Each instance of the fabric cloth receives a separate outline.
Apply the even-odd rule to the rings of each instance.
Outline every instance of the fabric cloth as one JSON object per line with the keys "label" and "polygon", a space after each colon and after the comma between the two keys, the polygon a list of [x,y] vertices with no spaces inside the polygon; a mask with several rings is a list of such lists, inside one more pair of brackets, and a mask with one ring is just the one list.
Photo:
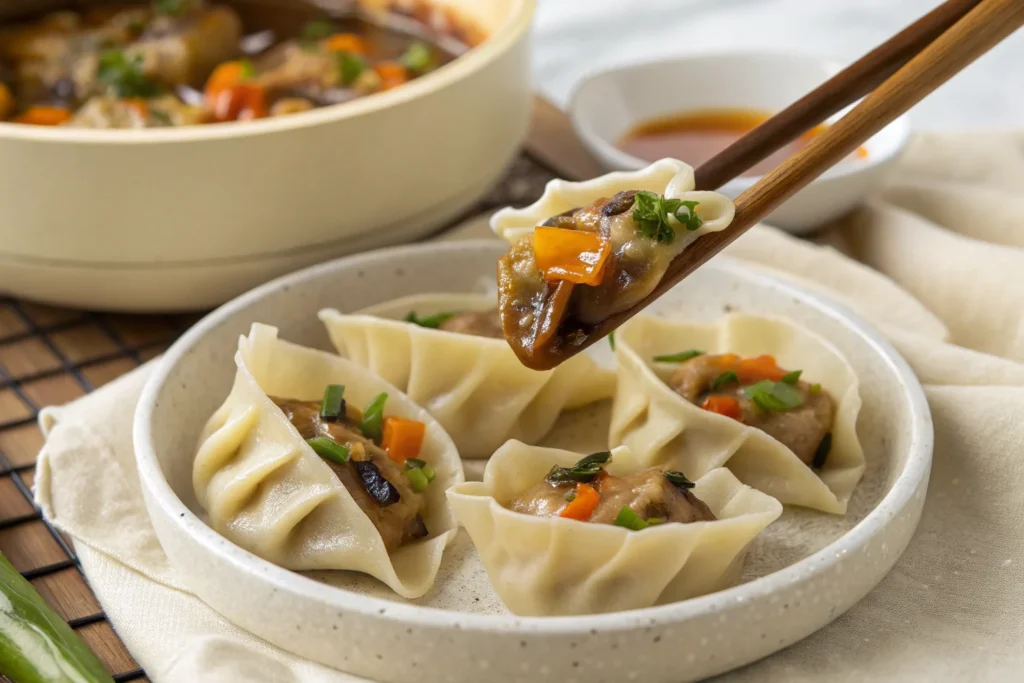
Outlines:
{"label": "fabric cloth", "polygon": [[[934,467],[923,517],[915,539],[889,576],[859,604],[820,632],[778,654],[721,678],[727,681],[989,681],[1018,679],[1024,663],[1024,504],[1024,230],[1024,136],[1007,134],[917,135],[892,183],[880,196],[835,227],[834,243],[845,244],[857,261],[828,246],[813,245],[767,227],[756,227],[727,250],[729,254],[842,300],[885,333],[925,383],[936,429]],[[274,682],[333,683],[360,679],[298,659],[239,630],[188,593],[179,583],[155,537],[142,502],[130,437],[132,411],[150,369],[149,365],[65,407],[48,409],[41,419],[48,439],[39,459],[36,496],[48,519],[73,537],[88,579],[119,634],[155,683]],[[485,222],[478,219],[448,237],[487,235]]]}

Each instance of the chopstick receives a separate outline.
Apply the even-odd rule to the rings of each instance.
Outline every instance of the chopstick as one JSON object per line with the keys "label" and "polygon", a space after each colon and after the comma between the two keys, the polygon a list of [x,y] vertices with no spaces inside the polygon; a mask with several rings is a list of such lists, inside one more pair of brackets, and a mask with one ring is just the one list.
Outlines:
{"label": "chopstick", "polygon": [[980,0],[947,0],[805,96],[757,127],[696,169],[695,180],[697,190],[714,190],[751,168],[757,163],[873,90],[979,4]]}
{"label": "chopstick", "polygon": [[781,164],[736,199],[734,221],[724,230],[703,235],[673,260],[661,280],[647,297],[628,310],[612,315],[587,333],[579,344],[565,344],[547,353],[520,359],[530,367],[541,370],[553,367],[604,337],[654,301],[731,243],[786,199],[858,148],[861,144],[1024,24],[1024,0],[981,0],[973,9],[923,49],[867,96],[846,115],[813,140],[807,147]]}

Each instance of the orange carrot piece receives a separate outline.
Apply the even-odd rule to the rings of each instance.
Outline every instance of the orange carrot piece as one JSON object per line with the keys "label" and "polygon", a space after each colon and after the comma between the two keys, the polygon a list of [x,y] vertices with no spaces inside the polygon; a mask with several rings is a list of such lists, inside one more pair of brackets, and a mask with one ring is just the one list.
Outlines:
{"label": "orange carrot piece", "polygon": [[362,55],[366,54],[367,48],[365,41],[360,36],[350,33],[338,33],[330,36],[323,41],[324,47],[328,50],[338,52],[347,52]]}
{"label": "orange carrot piece", "polygon": [[14,119],[15,122],[24,124],[46,126],[58,126],[63,124],[71,119],[71,113],[66,109],[61,107],[45,106],[40,105],[30,107],[26,112]]}
{"label": "orange carrot piece", "polygon": [[383,426],[382,445],[390,458],[400,464],[404,463],[408,458],[416,458],[420,453],[425,435],[425,423],[392,416],[384,418]]}
{"label": "orange carrot piece", "polygon": [[373,67],[381,80],[381,90],[388,90],[399,86],[405,83],[409,80],[408,73],[405,67],[401,64],[397,62],[383,62]]}
{"label": "orange carrot piece", "polygon": [[149,105],[146,99],[139,98],[132,98],[124,100],[125,105],[135,110],[141,118],[148,119],[149,115]]}
{"label": "orange carrot piece", "polygon": [[248,79],[250,67],[241,60],[222,62],[214,70],[207,81],[205,89],[205,95],[208,105],[213,107],[215,101],[221,92],[232,88]]}
{"label": "orange carrot piece", "polygon": [[742,421],[742,411],[738,400],[729,396],[713,396],[707,397],[701,406],[702,409],[734,419],[738,421]]}
{"label": "orange carrot piece", "polygon": [[240,83],[220,91],[211,103],[214,120],[218,122],[249,120],[267,117],[269,113],[266,102],[266,94],[263,86],[253,83]]}
{"label": "orange carrot piece", "polygon": [[786,371],[778,366],[774,357],[766,354],[752,358],[742,358],[734,354],[724,354],[718,358],[716,364],[724,370],[731,370],[736,372],[738,380],[742,384],[748,384],[763,380],[779,381],[786,375]]}
{"label": "orange carrot piece", "polygon": [[574,499],[560,512],[559,516],[565,518],[581,521],[586,521],[590,518],[600,501],[600,495],[596,489],[588,484],[578,483],[576,486]]}
{"label": "orange carrot piece", "polygon": [[566,280],[574,283],[595,286],[601,284],[611,250],[610,244],[595,233],[559,228],[537,226],[534,231],[534,252],[537,266],[544,274],[547,280]]}

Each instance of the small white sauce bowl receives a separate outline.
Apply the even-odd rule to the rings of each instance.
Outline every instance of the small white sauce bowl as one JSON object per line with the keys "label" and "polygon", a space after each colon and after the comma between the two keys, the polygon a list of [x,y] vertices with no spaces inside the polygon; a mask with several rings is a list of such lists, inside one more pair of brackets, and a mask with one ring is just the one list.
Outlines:
{"label": "small white sauce bowl", "polygon": [[[585,78],[574,91],[568,109],[576,134],[593,155],[609,170],[637,170],[650,162],[623,151],[616,144],[634,127],[649,120],[697,110],[739,108],[779,112],[842,69],[838,63],[819,58],[788,53],[737,53],[705,54],[671,58],[602,71]],[[767,222],[796,234],[809,233],[828,221],[847,213],[881,184],[909,139],[910,127],[907,117],[902,115],[864,144],[868,156],[835,166],[772,212]],[[735,178],[719,190],[734,198],[758,181],[758,176]],[[845,110],[827,120],[833,122],[842,116]]]}

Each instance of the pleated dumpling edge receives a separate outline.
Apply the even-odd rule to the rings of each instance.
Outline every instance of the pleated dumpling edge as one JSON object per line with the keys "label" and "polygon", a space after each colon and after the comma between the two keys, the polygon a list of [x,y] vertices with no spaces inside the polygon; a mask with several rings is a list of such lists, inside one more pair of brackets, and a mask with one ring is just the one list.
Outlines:
{"label": "pleated dumpling edge", "polygon": [[[248,336],[241,337],[236,357],[237,372],[231,392],[203,429],[193,467],[194,490],[211,526],[230,541],[272,563],[293,570],[351,570],[374,576],[404,598],[419,598],[433,586],[444,549],[454,539],[458,526],[443,491],[465,479],[454,443],[437,422],[394,387],[360,367],[335,355],[282,341],[274,327],[254,323]],[[426,425],[421,457],[435,470],[435,479],[424,493],[426,501],[422,517],[428,533],[424,539],[401,546],[389,555],[379,532],[328,464],[309,446],[270,396],[302,400],[320,400],[327,384],[344,384],[346,400],[362,407],[380,393],[388,393],[384,413],[422,422]]]}

